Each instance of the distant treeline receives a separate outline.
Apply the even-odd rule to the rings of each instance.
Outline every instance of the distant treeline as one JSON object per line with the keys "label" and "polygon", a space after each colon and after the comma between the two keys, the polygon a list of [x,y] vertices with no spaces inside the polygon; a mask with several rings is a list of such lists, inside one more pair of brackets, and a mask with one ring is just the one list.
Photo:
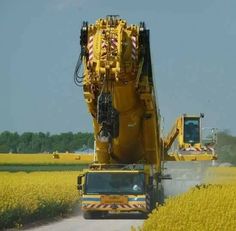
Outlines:
{"label": "distant treeline", "polygon": [[229,132],[225,131],[223,132],[219,132],[217,136],[217,146],[216,151],[218,155],[218,160],[221,162],[228,162],[234,165],[236,165],[236,137],[231,135],[230,134]]}
{"label": "distant treeline", "polygon": [[[8,152],[17,153],[33,153],[54,152],[58,151],[59,152],[72,152],[89,148],[93,149],[94,142],[94,138],[92,133],[80,133],[82,132],[74,133],[70,132],[64,133],[57,135],[48,133],[44,133],[40,132],[38,133],[26,132],[21,135],[15,132],[14,133],[7,131],[0,133],[0,153],[10,153]],[[229,162],[236,165],[236,137],[231,135],[226,131],[218,133],[218,139],[217,144],[216,151],[218,155],[218,160],[221,162]]]}
{"label": "distant treeline", "polygon": [[39,153],[50,152],[48,153],[55,152],[73,152],[79,150],[83,151],[85,149],[89,149],[89,148],[93,149],[94,142],[94,138],[92,133],[80,133],[82,132],[74,133],[70,132],[58,134],[43,133],[41,132],[38,133],[26,132],[22,134],[18,134],[17,132],[12,132],[7,131],[0,133],[0,153]]}

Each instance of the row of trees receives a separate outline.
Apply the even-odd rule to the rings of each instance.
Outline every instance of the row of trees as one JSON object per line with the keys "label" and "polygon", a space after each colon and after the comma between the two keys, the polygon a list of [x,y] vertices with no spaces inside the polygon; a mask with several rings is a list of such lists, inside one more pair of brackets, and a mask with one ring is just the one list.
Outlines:
{"label": "row of trees", "polygon": [[218,155],[218,160],[221,162],[228,162],[234,165],[236,165],[236,137],[231,135],[230,134],[228,131],[226,131],[218,133],[217,138],[217,146],[216,150]]}
{"label": "row of trees", "polygon": [[[48,133],[44,133],[40,132],[38,133],[26,132],[21,135],[15,132],[14,133],[7,131],[0,133],[0,153],[10,153],[8,152],[17,153],[31,153],[54,152],[56,151],[61,152],[72,152],[86,148],[90,148],[93,149],[94,142],[94,138],[92,133],[80,133],[82,132],[74,133],[70,132],[64,133],[57,135]],[[236,165],[236,137],[231,135],[226,131],[218,133],[217,151],[219,162],[229,162]]]}
{"label": "row of trees", "polygon": [[74,133],[70,132],[64,133],[57,135],[48,133],[44,133],[40,132],[38,133],[26,132],[22,134],[18,134],[17,132],[12,132],[7,131],[0,133],[0,153],[10,153],[8,152],[17,153],[32,153],[55,152],[55,151],[62,152],[72,152],[83,149],[88,148],[93,148],[94,142],[93,133],[80,133],[82,132]]}

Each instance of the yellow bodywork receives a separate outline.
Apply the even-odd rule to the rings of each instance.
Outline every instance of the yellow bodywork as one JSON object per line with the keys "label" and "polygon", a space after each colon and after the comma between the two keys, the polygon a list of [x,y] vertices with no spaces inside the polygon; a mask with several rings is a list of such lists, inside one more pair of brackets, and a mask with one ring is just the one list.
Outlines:
{"label": "yellow bodywork", "polygon": [[[121,212],[130,212],[134,211],[145,212],[147,211],[147,206],[148,200],[147,202],[146,194],[139,194],[135,195],[127,194],[120,194],[117,190],[117,194],[97,194],[99,195],[93,194],[81,194],[81,205],[83,211],[106,211],[118,213]],[[142,171],[134,170],[106,170],[106,166],[98,164],[93,166],[96,170],[84,170],[84,173],[94,172],[95,173],[105,173],[120,174],[118,173],[127,174],[137,174],[141,172],[145,173],[146,178],[145,181],[148,182],[148,173],[149,169],[147,165]],[[85,186],[85,182],[81,183]],[[83,182],[85,180],[83,177]]]}
{"label": "yellow bodywork", "polygon": [[[97,161],[100,163],[110,163],[114,162],[123,163],[135,163],[140,162],[156,164],[160,165],[160,154],[161,150],[159,128],[159,111],[157,106],[154,92],[154,88],[150,81],[151,76],[146,75],[142,70],[144,62],[141,52],[142,47],[139,42],[140,32],[139,26],[133,25],[127,25],[125,20],[110,17],[104,19],[100,19],[94,24],[88,24],[87,41],[84,48],[87,52],[87,56],[83,57],[84,70],[83,87],[85,100],[88,106],[89,111],[93,117],[94,132],[95,136]],[[97,112],[98,114],[98,97],[102,92],[112,94],[112,104],[119,114],[119,135],[110,142],[103,141],[97,137],[101,129],[101,124],[98,123]]]}
{"label": "yellow bodywork", "polygon": [[81,199],[82,201],[82,208],[84,211],[88,211],[92,210],[95,211],[99,211],[120,212],[126,212],[137,211],[144,212],[147,210],[146,205],[146,196],[144,195],[136,195],[138,196],[132,195],[124,195],[126,196],[120,195],[83,195]]}
{"label": "yellow bodywork", "polygon": [[[144,21],[138,25],[128,25],[126,21],[115,16],[107,16],[107,18],[97,20],[95,24],[83,23],[80,36],[81,54],[76,66],[74,79],[76,84],[83,87],[84,97],[93,120],[95,143],[95,163],[78,178],[78,185],[82,198],[82,209],[87,212],[96,210],[111,211],[138,211],[147,212],[154,208],[158,202],[162,203],[164,195],[161,183],[161,179],[169,179],[169,176],[163,176],[161,172],[161,161],[168,160],[182,161],[203,160],[211,160],[213,155],[203,150],[199,153],[195,152],[180,153],[179,150],[191,148],[198,149],[202,148],[200,140],[190,144],[185,142],[184,137],[185,132],[183,123],[184,117],[178,118],[171,132],[166,138],[162,139],[160,132],[160,120],[159,106],[155,94],[150,51],[149,32],[145,27]],[[117,189],[117,195],[102,195],[102,192],[113,194],[114,191],[109,192],[101,190],[101,184],[96,185],[97,180],[91,183],[89,179],[94,171],[112,173],[111,166],[116,165],[126,165],[145,164],[143,172],[146,178],[141,180],[145,186],[143,191],[136,195],[125,195]],[[178,152],[168,152],[176,140],[178,144]],[[117,166],[116,173],[126,173],[123,167]],[[82,77],[77,73],[82,63],[84,68]],[[97,187],[95,191],[89,191],[89,185]],[[134,168],[127,173],[133,174]],[[105,178],[100,182],[106,182]],[[104,188],[109,187],[104,184]]]}
{"label": "yellow bodywork", "polygon": [[[164,156],[165,160],[170,161],[199,161],[216,160],[217,158],[214,148],[214,143],[209,143],[211,144],[204,145],[202,141],[202,132],[201,123],[202,115],[197,116],[195,115],[188,115],[184,114],[176,119],[176,121],[172,128],[171,132],[168,135],[164,140],[164,150],[165,154]],[[192,121],[198,121],[199,126],[197,131],[199,136],[197,142],[190,143],[185,140],[186,133],[188,132],[184,125],[186,119],[194,120]],[[194,130],[194,128],[191,129]],[[190,131],[193,132],[195,131]]]}
{"label": "yellow bodywork", "polygon": [[[133,195],[135,194],[120,194],[118,190],[116,194],[103,194],[101,193],[97,194],[93,194],[81,193],[81,206],[83,211],[105,211],[117,213],[122,212],[135,212],[133,211],[145,212],[148,210],[148,206],[150,206],[150,201],[145,193],[139,194]],[[149,181],[149,177],[150,166],[146,165],[144,167],[142,170],[132,170],[116,169],[110,170],[112,169],[107,169],[107,165],[103,165],[95,164],[89,169],[84,169],[82,174],[95,173],[127,174],[135,174],[144,173],[146,185]],[[86,179],[82,177],[82,183],[83,187],[86,187]],[[82,189],[85,190],[85,188]]]}

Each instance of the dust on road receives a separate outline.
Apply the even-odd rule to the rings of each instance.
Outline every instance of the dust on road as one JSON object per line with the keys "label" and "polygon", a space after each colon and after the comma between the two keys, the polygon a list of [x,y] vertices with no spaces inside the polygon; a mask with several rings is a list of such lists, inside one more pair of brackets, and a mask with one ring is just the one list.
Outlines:
{"label": "dust on road", "polygon": [[58,221],[46,224],[42,224],[36,227],[23,229],[26,231],[55,231],[53,230],[60,231],[100,231],[104,230],[109,231],[130,231],[132,226],[136,227],[141,226],[144,221],[145,220],[138,217],[131,215],[133,214],[125,215],[112,215],[106,219],[101,219],[85,220],[82,216],[82,214],[78,214],[71,217],[62,219]]}

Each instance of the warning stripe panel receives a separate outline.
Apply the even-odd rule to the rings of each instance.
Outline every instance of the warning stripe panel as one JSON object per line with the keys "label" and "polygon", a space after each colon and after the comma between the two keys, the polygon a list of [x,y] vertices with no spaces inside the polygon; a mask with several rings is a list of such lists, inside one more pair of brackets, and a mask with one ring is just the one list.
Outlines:
{"label": "warning stripe panel", "polygon": [[[131,209],[135,208],[135,209],[139,208],[141,209],[145,208],[145,204],[141,203],[137,204],[116,204],[116,208],[127,209]],[[85,208],[108,208],[112,209],[113,204],[106,204],[95,203],[91,204],[82,204],[82,207]]]}
{"label": "warning stripe panel", "polygon": [[184,148],[180,150],[183,151],[191,151],[204,152],[208,151],[212,152],[214,149],[210,147],[211,148],[207,147],[202,148],[194,147],[190,147],[188,148]]}
{"label": "warning stripe panel", "polygon": [[131,50],[131,58],[134,60],[138,59],[137,58],[137,38],[135,36],[131,36],[132,49]]}
{"label": "warning stripe panel", "polygon": [[90,62],[93,58],[93,36],[90,36],[89,38],[88,45],[89,56],[89,60]]}
{"label": "warning stripe panel", "polygon": [[151,206],[150,199],[150,195],[148,193],[146,196],[146,201],[147,209],[150,210]]}

